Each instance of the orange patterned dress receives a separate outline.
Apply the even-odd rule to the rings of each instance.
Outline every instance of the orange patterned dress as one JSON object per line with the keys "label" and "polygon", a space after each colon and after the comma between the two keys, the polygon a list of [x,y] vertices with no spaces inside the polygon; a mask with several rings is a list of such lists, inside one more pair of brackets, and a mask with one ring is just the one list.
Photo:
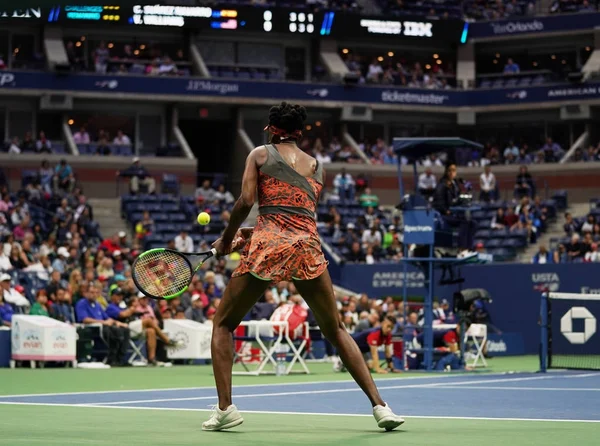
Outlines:
{"label": "orange patterned dress", "polygon": [[316,225],[316,210],[319,196],[323,188],[323,176],[322,165],[318,163],[316,171],[311,177],[303,177],[284,161],[275,146],[267,145],[268,156],[266,162],[260,169],[258,183],[259,216],[250,241],[245,247],[240,264],[233,274],[233,278],[248,273],[262,280],[274,281],[307,280],[318,278],[326,269],[328,264],[324,257]]}

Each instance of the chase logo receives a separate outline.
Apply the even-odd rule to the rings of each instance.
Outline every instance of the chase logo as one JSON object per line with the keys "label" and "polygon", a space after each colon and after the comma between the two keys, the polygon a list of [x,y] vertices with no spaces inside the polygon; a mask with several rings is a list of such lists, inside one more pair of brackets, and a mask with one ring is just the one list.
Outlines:
{"label": "chase logo", "polygon": [[541,291],[549,290],[550,291],[558,291],[560,284],[560,279],[558,273],[533,273],[532,276],[532,281],[534,285],[534,289]]}
{"label": "chase logo", "polygon": [[[596,319],[588,309],[584,307],[572,307],[561,319],[560,328],[561,326],[561,332],[570,343],[575,344],[584,344],[595,334],[597,327]],[[573,332],[573,319],[584,319],[584,332]]]}

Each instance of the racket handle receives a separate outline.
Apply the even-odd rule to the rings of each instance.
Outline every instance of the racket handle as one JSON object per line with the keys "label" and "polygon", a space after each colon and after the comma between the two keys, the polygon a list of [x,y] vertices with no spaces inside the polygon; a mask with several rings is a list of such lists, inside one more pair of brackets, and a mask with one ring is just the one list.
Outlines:
{"label": "racket handle", "polygon": [[210,253],[213,255],[211,256],[216,256],[217,254],[217,250],[215,248],[211,248]]}

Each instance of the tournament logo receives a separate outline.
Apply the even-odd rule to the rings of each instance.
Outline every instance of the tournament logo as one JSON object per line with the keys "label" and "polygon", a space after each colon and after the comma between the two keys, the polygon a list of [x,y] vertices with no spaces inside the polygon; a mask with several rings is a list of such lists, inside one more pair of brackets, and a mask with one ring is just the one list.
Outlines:
{"label": "tournament logo", "polygon": [[41,349],[43,344],[40,336],[38,330],[26,330],[23,334],[23,349]]}
{"label": "tournament logo", "polygon": [[12,73],[5,72],[1,74],[0,75],[0,88],[7,87],[15,87],[16,85],[15,79],[16,79],[14,74]]}
{"label": "tournament logo", "polygon": [[56,350],[66,350],[68,347],[68,343],[66,338],[61,330],[56,330],[51,333],[52,343],[52,348]]}
{"label": "tournament logo", "polygon": [[190,342],[189,335],[183,331],[179,331],[174,334],[172,338],[177,341],[179,341],[181,345],[170,347],[169,348],[173,351],[183,350],[187,348]]}
{"label": "tournament logo", "polygon": [[558,273],[532,273],[532,282],[534,285],[534,289],[538,291],[546,291],[546,290],[554,292],[559,290],[560,284],[560,279]]}
{"label": "tournament logo", "polygon": [[307,90],[307,92],[306,93],[311,96],[316,97],[324,98],[328,96],[328,89],[322,88],[324,89],[319,89]]}

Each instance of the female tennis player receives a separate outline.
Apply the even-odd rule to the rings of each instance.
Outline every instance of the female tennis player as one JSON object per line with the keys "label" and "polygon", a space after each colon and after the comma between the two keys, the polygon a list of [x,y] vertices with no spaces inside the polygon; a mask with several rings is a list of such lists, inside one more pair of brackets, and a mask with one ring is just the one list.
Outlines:
{"label": "female tennis player", "polygon": [[[212,245],[221,256],[244,247],[240,264],[234,272],[214,317],[211,349],[214,373],[219,401],[209,420],[201,425],[204,430],[224,430],[240,425],[244,420],[232,400],[233,332],[254,304],[272,282],[293,280],[297,289],[312,310],[324,336],[336,347],[345,366],[369,399],[373,407],[373,414],[379,427],[390,431],[405,421],[393,413],[380,395],[357,345],[345,329],[337,309],[332,284],[327,268],[327,263],[322,252],[315,219],[318,199],[324,185],[325,173],[322,165],[301,150],[295,143],[301,136],[307,114],[304,107],[283,103],[270,109],[268,129],[272,144],[257,147],[248,155],[242,183],[242,192],[231,213],[230,221],[222,236]],[[259,214],[255,230],[238,230],[248,215],[255,202],[258,191]]]}

